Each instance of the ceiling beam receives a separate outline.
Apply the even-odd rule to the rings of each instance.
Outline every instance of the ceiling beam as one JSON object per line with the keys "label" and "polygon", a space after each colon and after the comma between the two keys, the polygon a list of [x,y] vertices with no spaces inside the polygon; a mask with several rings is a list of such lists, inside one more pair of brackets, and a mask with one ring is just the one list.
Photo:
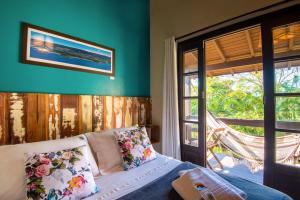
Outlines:
{"label": "ceiling beam", "polygon": [[253,47],[252,40],[250,35],[249,30],[245,30],[246,37],[250,52],[252,57],[256,56],[255,55],[254,48]]}
{"label": "ceiling beam", "polygon": [[294,39],[292,37],[289,41],[289,49],[292,50],[294,49]]}
{"label": "ceiling beam", "polygon": [[[293,51],[289,50],[289,48],[287,47],[283,47],[275,49],[275,58],[277,58],[279,54],[279,57],[285,57],[290,55],[291,56],[300,55],[300,45],[294,44],[293,49]],[[226,58],[226,62],[228,62],[245,59],[250,58],[251,58],[249,54],[245,54],[245,55],[236,56],[232,57],[229,58],[229,57]],[[213,65],[221,63],[219,59],[215,60],[207,61],[208,65]],[[261,52],[256,52],[255,55],[255,57],[261,56]]]}
{"label": "ceiling beam", "polygon": [[262,33],[260,31],[258,43],[258,48],[262,48],[262,40],[261,35]]}
{"label": "ceiling beam", "polygon": [[[217,64],[214,64],[206,66],[206,71],[213,71],[217,70],[228,69],[229,71],[228,75],[229,74],[231,73],[229,69],[230,68],[237,67],[241,67],[246,65],[250,65],[262,63],[262,56],[257,56],[259,57],[254,57],[243,59],[232,61],[225,62]],[[278,59],[293,56],[300,56],[300,51],[298,50],[299,51],[286,52],[275,54],[275,58]]]}
{"label": "ceiling beam", "polygon": [[259,57],[254,57],[240,60],[232,61],[224,63],[215,64],[211,65],[209,65],[206,67],[206,71],[211,71],[222,70],[226,69],[230,72],[227,74],[231,74],[233,72],[229,69],[231,68],[243,66],[248,65],[257,64],[262,62],[262,58],[261,56]]}
{"label": "ceiling beam", "polygon": [[223,52],[218,43],[216,39],[215,39],[211,41],[213,42],[211,43],[213,43],[215,47],[218,52],[218,53],[221,58],[222,62],[226,62],[226,58]]}
{"label": "ceiling beam", "polygon": [[[294,38],[290,38],[292,39],[289,39],[289,50],[293,50],[294,46]],[[293,26],[290,26],[289,29],[290,32],[293,33]]]}
{"label": "ceiling beam", "polygon": [[289,51],[277,53],[274,54],[274,58],[280,60],[278,59],[284,60],[284,57],[287,61],[290,57],[298,57],[296,58],[300,57],[300,50],[296,50],[295,47],[293,51]]}

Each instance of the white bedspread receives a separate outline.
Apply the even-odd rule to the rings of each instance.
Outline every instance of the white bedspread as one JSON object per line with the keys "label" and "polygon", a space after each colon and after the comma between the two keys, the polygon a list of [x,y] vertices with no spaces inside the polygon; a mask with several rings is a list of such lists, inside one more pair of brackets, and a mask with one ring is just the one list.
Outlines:
{"label": "white bedspread", "polygon": [[181,162],[175,159],[158,154],[157,155],[157,159],[149,162],[139,167],[126,171],[117,172],[109,175],[101,176],[95,179],[96,183],[100,187],[100,192],[84,200],[110,200],[119,198],[142,187],[147,184],[166,174],[180,164]]}

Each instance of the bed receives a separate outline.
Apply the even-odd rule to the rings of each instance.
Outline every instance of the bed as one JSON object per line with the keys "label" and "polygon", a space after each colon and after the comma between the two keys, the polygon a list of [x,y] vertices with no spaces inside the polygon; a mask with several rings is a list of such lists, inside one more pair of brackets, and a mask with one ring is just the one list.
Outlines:
{"label": "bed", "polygon": [[[123,200],[136,199],[150,200],[155,199],[172,199],[176,200],[181,198],[171,186],[171,182],[178,177],[178,172],[182,170],[194,168],[198,166],[188,162],[184,162],[158,154],[157,155],[157,159],[149,162],[139,167],[126,171],[116,172],[108,175],[102,176],[96,178],[96,183],[100,188],[100,192],[86,199],[87,200],[93,200],[97,199],[101,200],[112,199],[119,199]],[[221,174],[219,175],[237,187],[246,192],[249,200],[291,200],[290,197],[276,190],[238,177]]]}

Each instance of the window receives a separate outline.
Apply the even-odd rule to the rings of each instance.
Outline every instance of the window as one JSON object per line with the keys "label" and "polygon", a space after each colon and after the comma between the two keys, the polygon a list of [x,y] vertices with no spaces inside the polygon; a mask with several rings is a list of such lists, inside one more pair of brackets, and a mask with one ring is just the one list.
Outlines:
{"label": "window", "polygon": [[274,66],[275,74],[275,122],[276,154],[276,162],[282,164],[300,167],[300,51],[300,22],[295,23],[273,28],[273,41],[275,62]]}
{"label": "window", "polygon": [[193,50],[184,53],[183,58],[183,75],[182,73],[183,79],[183,83],[180,83],[183,85],[182,90],[183,96],[181,102],[183,106],[184,121],[183,122],[182,127],[184,135],[184,144],[196,147],[198,146],[198,92],[199,94],[198,87],[199,83],[198,82],[198,50]]}

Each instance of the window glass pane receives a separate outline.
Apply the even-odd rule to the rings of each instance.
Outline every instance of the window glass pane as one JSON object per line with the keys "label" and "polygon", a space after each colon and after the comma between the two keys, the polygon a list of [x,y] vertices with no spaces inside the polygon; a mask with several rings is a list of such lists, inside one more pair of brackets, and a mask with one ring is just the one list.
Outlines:
{"label": "window glass pane", "polygon": [[254,27],[231,33],[212,39],[205,41],[205,63],[207,76],[211,77],[215,76],[232,74],[236,74],[244,72],[253,72],[262,70],[262,58],[261,60],[262,53],[261,34],[261,30],[260,26],[256,26],[258,27]]}
{"label": "window glass pane", "polygon": [[[300,22],[295,23],[279,27],[273,29],[273,34],[274,56],[276,58],[286,59],[287,60],[275,64],[275,89],[276,93],[300,93],[300,60],[290,58],[300,55],[299,51],[300,39]],[[275,100],[276,129],[296,130],[300,130],[300,96],[277,96]],[[300,152],[300,134],[283,132],[276,132],[276,162],[287,165],[296,166],[300,166],[299,154]]]}
{"label": "window glass pane", "polygon": [[300,167],[300,145],[299,147],[300,141],[300,134],[291,133],[277,132],[276,133],[276,162],[279,163],[287,165],[295,166]]}
{"label": "window glass pane", "polygon": [[295,23],[283,26],[277,27],[273,29],[273,36],[274,56],[276,58],[280,58],[289,56],[300,55],[299,53],[300,37],[300,22],[296,22],[298,23]]}
{"label": "window glass pane", "polygon": [[184,135],[184,144],[192,146],[198,147],[198,125],[194,123],[184,123],[183,131]]}
{"label": "window glass pane", "polygon": [[289,61],[277,63],[275,65],[275,84],[276,92],[279,93],[299,93],[300,91],[300,60],[296,60],[292,61]]}
{"label": "window glass pane", "polygon": [[297,130],[299,129],[300,131],[300,97],[276,97],[276,128],[285,129]]}
{"label": "window glass pane", "polygon": [[196,75],[191,75],[189,76],[185,76],[184,79],[184,95],[185,97],[198,96],[198,76]]}
{"label": "window glass pane", "polygon": [[198,71],[198,51],[196,50],[195,50],[188,52],[184,53],[184,64],[183,68],[184,68],[183,72],[186,73],[190,72],[194,72]]}
{"label": "window glass pane", "polygon": [[204,42],[205,50],[206,92],[206,106],[207,110],[206,117],[206,138],[207,160],[207,167],[219,172],[238,176],[242,178],[250,180],[257,183],[263,183],[264,139],[264,110],[263,97],[264,93],[262,63],[261,26],[256,26],[226,34],[219,37],[215,37]]}
{"label": "window glass pane", "polygon": [[251,72],[239,73],[232,75],[230,74],[217,76],[207,77],[206,86],[207,107],[208,111],[212,113],[214,117],[223,118],[240,119],[259,120],[263,120],[264,116],[263,93],[263,74],[262,70],[257,72]]}
{"label": "window glass pane", "polygon": [[184,108],[185,120],[190,121],[198,121],[198,99],[196,98],[192,99],[185,99],[184,102]]}

